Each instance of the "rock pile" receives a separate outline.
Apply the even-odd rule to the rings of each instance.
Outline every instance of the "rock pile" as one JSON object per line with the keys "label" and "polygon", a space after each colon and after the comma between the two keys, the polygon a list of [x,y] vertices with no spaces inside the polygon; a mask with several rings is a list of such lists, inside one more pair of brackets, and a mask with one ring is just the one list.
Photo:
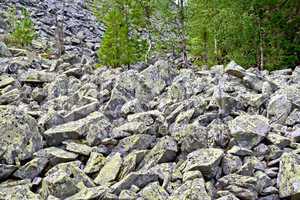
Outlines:
{"label": "rock pile", "polygon": [[79,59],[76,55],[66,54],[58,60],[49,60],[39,57],[31,59],[25,56],[18,56],[6,49],[12,57],[0,58],[1,67],[0,84],[0,199],[119,199],[123,200],[148,199],[158,200],[207,199],[230,200],[234,199],[253,200],[275,200],[290,197],[298,199],[300,194],[300,158],[299,154],[300,122],[300,69],[270,72],[259,72],[253,69],[245,70],[233,62],[224,67],[216,66],[206,71],[199,71],[192,69],[178,69],[170,62],[161,59],[151,66],[135,66],[127,70],[103,68],[92,70],[87,58]]}
{"label": "rock pile", "polygon": [[[78,199],[131,200],[216,200],[261,200],[300,199],[300,68],[270,72],[251,69],[246,70],[233,62],[225,66],[214,66],[210,70],[180,69],[173,63],[166,60],[158,60],[152,65],[135,65],[128,69],[112,69],[104,67],[94,70],[93,56],[102,32],[101,26],[96,25],[94,18],[85,6],[85,1],[77,0],[66,3],[64,15],[67,53],[58,59],[50,59],[18,49],[9,49],[5,44],[0,42],[0,198],[9,200],[38,199],[52,200],[59,199],[74,200]],[[5,1],[0,4],[0,11],[13,4],[29,8],[42,41],[53,41],[55,13],[61,12],[61,1],[47,0],[24,0],[20,1]],[[0,35],[6,31],[0,17]]]}
{"label": "rock pile", "polygon": [[[86,55],[91,57],[95,57],[95,51],[99,46],[101,36],[102,37],[104,29],[97,21],[91,10],[91,0],[85,0],[60,1],[54,0],[21,0],[23,1],[15,0],[5,0],[0,2],[0,18],[5,17],[4,12],[15,6],[19,12],[23,7],[27,9],[35,25],[38,36],[38,40],[33,41],[33,46],[38,49],[52,48],[53,51],[56,50],[57,44],[57,35],[56,31],[57,23],[63,23],[65,51],[69,52]],[[4,20],[0,19],[0,35],[8,32],[7,24]]]}

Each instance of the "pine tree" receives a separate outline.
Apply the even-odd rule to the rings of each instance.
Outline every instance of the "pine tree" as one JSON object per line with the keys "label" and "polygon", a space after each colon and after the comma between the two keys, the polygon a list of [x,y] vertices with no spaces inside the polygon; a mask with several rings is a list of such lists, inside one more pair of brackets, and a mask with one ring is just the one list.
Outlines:
{"label": "pine tree", "polygon": [[142,60],[146,50],[147,46],[145,41],[142,37],[141,39],[138,28],[143,22],[141,13],[141,7],[133,0],[94,0],[94,10],[96,15],[98,19],[106,25],[106,31],[102,40],[100,48],[98,52],[98,56],[101,64],[106,65],[114,67],[119,67],[123,65],[128,65]]}

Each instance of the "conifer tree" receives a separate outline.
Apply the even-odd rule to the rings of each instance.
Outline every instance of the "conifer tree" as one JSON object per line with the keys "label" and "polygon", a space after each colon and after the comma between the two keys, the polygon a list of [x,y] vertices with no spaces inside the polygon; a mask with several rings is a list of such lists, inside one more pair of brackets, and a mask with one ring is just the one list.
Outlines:
{"label": "conifer tree", "polygon": [[94,11],[98,19],[106,25],[106,30],[102,41],[101,46],[98,52],[98,56],[101,64],[110,66],[115,67],[119,67],[123,65],[129,65],[136,62],[142,60],[146,50],[146,43],[144,39],[139,36],[138,28],[143,22],[141,7],[133,0],[94,0]]}

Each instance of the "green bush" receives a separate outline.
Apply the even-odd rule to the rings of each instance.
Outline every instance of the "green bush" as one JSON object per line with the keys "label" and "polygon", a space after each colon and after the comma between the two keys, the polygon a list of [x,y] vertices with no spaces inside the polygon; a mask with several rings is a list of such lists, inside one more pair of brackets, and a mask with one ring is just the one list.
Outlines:
{"label": "green bush", "polygon": [[16,9],[14,8],[9,11],[9,18],[10,28],[9,43],[13,44],[14,45],[22,47],[27,46],[31,44],[33,39],[36,37],[36,33],[34,27],[34,25],[31,19],[27,10],[25,9],[22,10],[22,18],[17,20],[16,15]]}

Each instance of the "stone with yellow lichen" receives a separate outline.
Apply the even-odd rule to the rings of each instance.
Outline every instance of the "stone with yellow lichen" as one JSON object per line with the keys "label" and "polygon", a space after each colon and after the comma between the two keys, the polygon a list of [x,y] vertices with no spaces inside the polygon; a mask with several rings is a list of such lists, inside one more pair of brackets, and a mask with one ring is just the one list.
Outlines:
{"label": "stone with yellow lichen", "polygon": [[95,179],[94,182],[99,185],[104,185],[108,184],[116,179],[120,169],[121,168],[123,159],[122,158],[120,153],[116,153],[109,159],[107,161]]}

